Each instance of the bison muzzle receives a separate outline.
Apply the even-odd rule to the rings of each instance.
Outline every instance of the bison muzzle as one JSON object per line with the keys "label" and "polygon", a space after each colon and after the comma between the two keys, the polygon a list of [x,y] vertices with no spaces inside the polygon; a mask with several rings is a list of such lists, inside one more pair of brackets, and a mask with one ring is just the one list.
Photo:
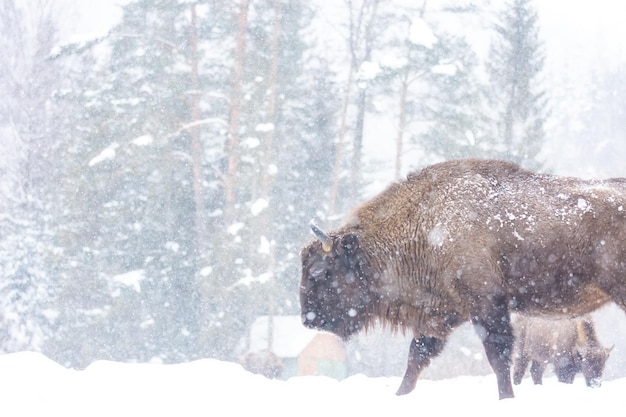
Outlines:
{"label": "bison muzzle", "polygon": [[626,182],[621,180],[591,181],[531,173],[512,163],[490,160],[456,160],[433,165],[410,175],[354,210],[342,227],[327,233],[312,225],[316,238],[302,249],[302,277],[300,287],[301,315],[305,326],[330,331],[345,339],[361,330],[377,324],[413,333],[406,371],[397,394],[407,394],[414,389],[419,374],[442,349],[449,334],[462,323],[471,320],[483,344],[488,360],[496,375],[500,399],[513,397],[510,369],[514,338],[509,315],[512,310],[533,316],[574,317],[594,310],[611,300],[626,311]]}

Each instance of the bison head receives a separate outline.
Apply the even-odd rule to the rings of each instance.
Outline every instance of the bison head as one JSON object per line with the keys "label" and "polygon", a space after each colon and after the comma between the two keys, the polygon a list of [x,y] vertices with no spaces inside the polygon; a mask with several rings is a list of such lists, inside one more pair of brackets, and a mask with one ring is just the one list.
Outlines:
{"label": "bison head", "polygon": [[587,386],[595,388],[601,386],[603,373],[606,362],[613,347],[607,349],[601,346],[588,346],[582,354],[581,363],[582,372],[585,378]]}
{"label": "bison head", "polygon": [[302,249],[302,277],[300,287],[300,299],[303,324],[307,327],[329,331],[345,339],[362,329],[367,323],[368,306],[371,301],[371,296],[367,278],[367,267],[365,254],[361,246],[359,237],[355,232],[331,237],[327,235],[311,223],[311,227],[318,239]]}

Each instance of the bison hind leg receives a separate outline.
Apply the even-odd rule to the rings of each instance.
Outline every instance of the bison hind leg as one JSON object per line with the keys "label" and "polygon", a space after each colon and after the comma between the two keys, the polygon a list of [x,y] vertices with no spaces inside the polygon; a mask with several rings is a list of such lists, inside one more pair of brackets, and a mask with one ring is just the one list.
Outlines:
{"label": "bison hind leg", "polygon": [[472,322],[478,335],[482,340],[487,358],[497,378],[499,397],[500,399],[513,398],[514,396],[511,379],[511,360],[514,337],[511,325],[506,299],[503,297],[491,297],[491,303],[482,306],[483,308],[472,314]]}
{"label": "bison hind leg", "polygon": [[538,385],[542,385],[542,377],[546,367],[546,364],[543,362],[535,360],[532,361],[530,372],[534,384]]}
{"label": "bison hind leg", "polygon": [[514,361],[513,382],[516,386],[520,384],[527,369],[530,359],[527,354],[520,354],[518,358]]}

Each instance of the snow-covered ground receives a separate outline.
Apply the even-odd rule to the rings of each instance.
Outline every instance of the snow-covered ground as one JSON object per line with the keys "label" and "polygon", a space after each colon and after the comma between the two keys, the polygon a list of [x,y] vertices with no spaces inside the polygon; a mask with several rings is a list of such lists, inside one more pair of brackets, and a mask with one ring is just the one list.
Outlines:
{"label": "snow-covered ground", "polygon": [[272,380],[247,372],[237,364],[209,359],[178,365],[132,364],[98,361],[81,371],[66,369],[38,353],[23,352],[0,356],[0,415],[5,416],[188,416],[393,416],[397,415],[478,416],[567,416],[612,415],[622,411],[626,389],[626,378],[603,382],[602,388],[588,389],[580,378],[572,385],[559,384],[553,377],[544,378],[544,386],[534,386],[528,378],[515,388],[516,398],[498,402],[495,377],[491,375],[482,377],[466,376],[437,381],[419,380],[415,391],[408,396],[396,397],[394,393],[401,378],[369,378],[359,374],[340,381],[322,377],[296,377],[286,381]]}

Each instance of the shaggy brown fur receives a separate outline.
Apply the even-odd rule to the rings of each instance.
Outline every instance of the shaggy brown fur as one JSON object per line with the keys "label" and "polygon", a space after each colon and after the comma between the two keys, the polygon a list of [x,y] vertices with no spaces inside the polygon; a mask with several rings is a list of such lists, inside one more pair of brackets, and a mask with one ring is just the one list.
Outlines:
{"label": "shaggy brown fur", "polygon": [[535,384],[541,384],[543,374],[548,364],[552,364],[558,381],[571,384],[578,372],[582,372],[589,387],[600,387],[604,368],[612,347],[608,349],[601,346],[596,335],[593,319],[588,315],[579,318],[571,319],[547,319],[535,317],[516,316],[513,321],[513,326],[515,337],[513,383],[520,384],[529,364],[531,362],[531,376]]}
{"label": "shaggy brown fur", "polygon": [[461,323],[471,320],[483,342],[488,359],[497,377],[500,398],[513,397],[510,370],[510,357],[514,339],[508,311],[521,311],[527,314],[569,317],[590,312],[611,300],[626,310],[626,188],[620,180],[592,181],[535,174],[510,163],[490,160],[458,160],[433,165],[411,175],[404,181],[392,185],[380,194],[356,209],[342,227],[329,233],[323,249],[320,239],[311,242],[302,249],[301,312],[304,325],[327,330],[345,338],[376,322],[413,332],[407,367],[398,395],[411,392],[422,369],[441,351],[450,332]]}

